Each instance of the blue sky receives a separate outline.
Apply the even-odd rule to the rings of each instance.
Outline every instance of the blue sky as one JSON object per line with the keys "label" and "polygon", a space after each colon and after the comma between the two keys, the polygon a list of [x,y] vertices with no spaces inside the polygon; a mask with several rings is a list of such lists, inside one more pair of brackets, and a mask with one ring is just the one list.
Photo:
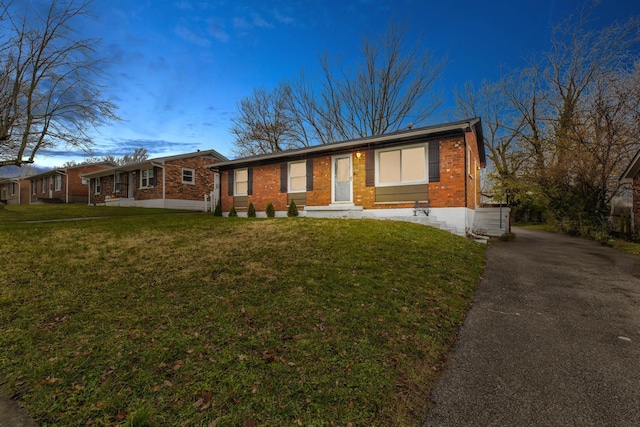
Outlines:
{"label": "blue sky", "polygon": [[[93,17],[77,24],[80,37],[97,37],[103,40],[100,54],[107,58],[107,94],[119,107],[117,113],[124,120],[102,127],[95,135],[94,157],[109,154],[121,156],[142,145],[154,157],[208,149],[214,149],[231,158],[233,137],[229,130],[238,102],[259,86],[272,87],[283,79],[296,77],[302,68],[311,75],[317,71],[319,55],[325,52],[348,61],[357,58],[361,37],[366,34],[379,35],[387,28],[390,19],[408,23],[408,41],[418,40],[438,57],[447,56],[448,62],[439,86],[446,103],[425,125],[449,120],[454,88],[468,81],[496,80],[502,69],[522,66],[524,56],[547,49],[550,27],[577,9],[584,1],[566,0],[437,1],[433,0],[315,0],[93,0]],[[603,0],[596,9],[593,25],[602,26],[640,14],[640,0]],[[87,154],[60,148],[36,155],[36,166],[51,167],[72,160],[81,161]]]}

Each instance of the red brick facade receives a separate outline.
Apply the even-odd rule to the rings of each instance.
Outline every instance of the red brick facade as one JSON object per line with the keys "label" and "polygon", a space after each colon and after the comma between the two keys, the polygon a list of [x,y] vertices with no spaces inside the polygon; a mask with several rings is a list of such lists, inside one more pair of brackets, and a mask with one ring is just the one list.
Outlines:
{"label": "red brick facade", "polygon": [[[92,190],[91,203],[102,204],[108,199],[115,198],[131,198],[138,201],[159,200],[163,199],[170,200],[187,200],[198,201],[203,200],[205,194],[209,194],[213,190],[214,184],[214,174],[210,169],[205,167],[213,161],[210,156],[195,156],[190,157],[176,158],[163,161],[151,161],[142,163],[135,168],[128,166],[113,169],[106,175],[91,179]],[[142,175],[144,170],[153,170],[153,183],[143,187]],[[193,174],[193,182],[183,182],[183,173],[186,169]],[[120,177],[120,185],[118,189],[113,183],[117,173]],[[100,193],[95,193],[95,182],[100,179]]]}
{"label": "red brick facade", "polygon": [[57,169],[31,177],[30,181],[35,183],[35,193],[31,183],[28,184],[29,190],[29,199],[31,203],[35,203],[43,201],[43,199],[53,199],[68,203],[87,203],[88,199],[88,186],[82,178],[82,175],[93,172],[106,169],[114,165],[101,163],[103,164],[93,164]]}
{"label": "red brick facade", "polygon": [[[431,207],[467,207],[474,210],[479,199],[480,185],[479,169],[481,165],[476,141],[473,132],[466,132],[464,136],[439,140],[439,158],[440,176],[439,182],[428,182],[428,190]],[[289,195],[280,191],[281,164],[287,160],[274,161],[274,163],[252,166],[252,194],[247,196],[247,204],[252,201],[257,212],[264,212],[268,203],[272,202],[276,211],[286,211]],[[361,150],[355,148],[347,152],[352,158],[353,201],[354,205],[369,209],[412,208],[415,203],[376,203],[376,186],[366,186],[366,155],[375,155],[375,150]],[[332,202],[332,155],[317,155],[311,158],[313,162],[313,190],[306,192],[306,206],[329,206]],[[234,205],[234,197],[229,194],[229,173],[233,173],[234,169],[224,169],[221,173],[221,192],[222,208],[225,213]],[[466,164],[470,159],[471,165]]]}

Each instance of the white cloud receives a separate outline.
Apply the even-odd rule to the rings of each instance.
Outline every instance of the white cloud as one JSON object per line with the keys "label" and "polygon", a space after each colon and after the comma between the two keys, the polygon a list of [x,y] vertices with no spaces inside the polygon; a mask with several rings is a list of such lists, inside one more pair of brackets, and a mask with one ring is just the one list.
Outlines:
{"label": "white cloud", "polygon": [[207,32],[218,41],[224,43],[228,42],[230,38],[229,34],[225,31],[224,26],[222,23],[215,19],[210,19],[208,23],[208,28]]}
{"label": "white cloud", "polygon": [[262,28],[273,28],[273,25],[267,21],[260,15],[258,13],[254,12],[253,14],[252,12],[252,21],[254,26]]}
{"label": "white cloud", "polygon": [[205,37],[199,35],[195,33],[188,28],[182,25],[178,25],[175,30],[176,34],[181,38],[186,41],[203,47],[210,47],[210,41]]}
{"label": "white cloud", "polygon": [[251,29],[251,25],[244,18],[240,17],[234,17],[233,20],[233,26],[238,29],[245,30]]}
{"label": "white cloud", "polygon": [[274,16],[277,21],[281,23],[288,24],[290,24],[294,22],[294,19],[288,16],[286,16],[282,14],[278,11],[277,10],[274,12]]}
{"label": "white cloud", "polygon": [[188,1],[187,0],[183,0],[175,3],[175,6],[180,9],[187,10],[191,10],[193,9],[193,5]]}

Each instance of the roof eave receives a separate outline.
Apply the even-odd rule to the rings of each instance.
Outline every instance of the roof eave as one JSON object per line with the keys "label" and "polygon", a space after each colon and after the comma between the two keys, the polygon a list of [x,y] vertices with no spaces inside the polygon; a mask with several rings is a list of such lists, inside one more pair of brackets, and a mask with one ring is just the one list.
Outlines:
{"label": "roof eave", "polygon": [[388,134],[320,145],[251,157],[242,158],[210,164],[205,166],[209,168],[225,168],[231,166],[238,166],[264,162],[269,163],[275,160],[299,156],[304,156],[327,152],[375,146],[385,142],[421,137],[435,136],[441,134],[463,132],[468,129],[473,128],[477,135],[478,145],[481,157],[481,162],[484,166],[484,146],[482,133],[481,122],[479,118],[474,118],[455,122],[409,130],[405,130]]}
{"label": "roof eave", "polygon": [[640,149],[638,151],[626,169],[620,177],[619,180],[622,183],[632,183],[634,178],[640,171]]}

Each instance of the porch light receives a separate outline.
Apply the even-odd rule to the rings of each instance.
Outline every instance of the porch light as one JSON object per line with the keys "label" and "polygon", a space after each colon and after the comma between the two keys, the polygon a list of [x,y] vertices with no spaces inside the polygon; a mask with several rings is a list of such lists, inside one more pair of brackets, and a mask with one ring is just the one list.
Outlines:
{"label": "porch light", "polygon": [[357,151],[356,153],[356,157],[359,161],[361,159],[362,155],[363,154],[359,151]]}

